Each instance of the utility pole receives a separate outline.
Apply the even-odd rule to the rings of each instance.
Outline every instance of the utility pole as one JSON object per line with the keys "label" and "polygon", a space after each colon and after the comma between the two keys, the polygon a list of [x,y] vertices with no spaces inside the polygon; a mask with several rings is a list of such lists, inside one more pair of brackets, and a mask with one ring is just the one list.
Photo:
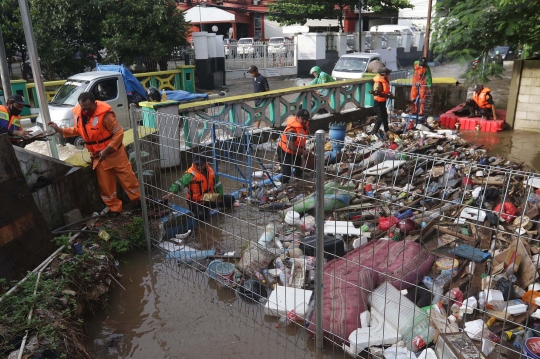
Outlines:
{"label": "utility pole", "polygon": [[1,26],[0,27],[0,73],[5,101],[7,102],[7,98],[12,95],[11,84],[10,82],[9,69],[5,49]]}
{"label": "utility pole", "polygon": [[424,42],[424,46],[423,55],[426,59],[430,60],[428,58],[429,48],[430,28],[431,17],[432,9],[432,0],[428,0],[428,9],[427,20],[425,37]]}
{"label": "utility pole", "polygon": [[[41,72],[41,67],[39,61],[30,15],[28,4],[27,0],[19,0],[19,4],[21,15],[23,28],[25,35],[28,51],[29,58],[31,63],[33,76],[38,96],[40,113],[43,123],[45,129],[47,125],[51,121],[46,94]],[[55,136],[50,137],[49,145],[52,157],[56,159],[59,159]]]}
{"label": "utility pole", "polygon": [[359,0],[358,10],[359,18],[359,48],[358,50],[361,54],[362,50],[362,0]]}

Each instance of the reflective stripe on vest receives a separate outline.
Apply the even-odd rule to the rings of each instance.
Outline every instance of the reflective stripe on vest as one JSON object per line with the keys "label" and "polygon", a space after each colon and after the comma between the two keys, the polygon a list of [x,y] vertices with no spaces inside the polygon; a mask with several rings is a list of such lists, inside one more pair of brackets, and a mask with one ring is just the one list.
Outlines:
{"label": "reflective stripe on vest", "polygon": [[[379,92],[382,94],[388,95],[390,92],[390,85],[386,78],[385,77],[380,75],[376,75],[374,78],[374,83],[378,83],[382,86],[380,87],[379,88]],[[386,102],[387,98],[388,97],[384,97],[376,95],[375,94],[374,99],[374,100],[380,102]]]}
{"label": "reflective stripe on vest", "polygon": [[414,65],[413,85],[426,85],[427,67],[424,67],[417,64]]}
{"label": "reflective stripe on vest", "polygon": [[492,107],[491,104],[488,103],[487,99],[487,95],[491,92],[489,88],[484,87],[480,93],[481,94],[477,94],[475,91],[473,94],[473,99],[479,107],[480,108],[484,109],[488,109]]}
{"label": "reflective stripe on vest", "polygon": [[288,148],[288,134],[293,133],[297,135],[293,145],[301,150],[305,146],[307,139],[306,137],[309,133],[309,127],[307,123],[304,127],[298,120],[296,116],[290,116],[287,121],[287,126],[284,131],[280,139],[279,145],[283,151],[289,154],[293,154],[295,152]]}
{"label": "reflective stripe on vest", "polygon": [[20,130],[20,121],[21,117],[19,116],[13,116],[9,117],[9,113],[7,107],[3,105],[0,105],[0,126],[1,128],[10,129],[15,131]]}
{"label": "reflective stripe on vest", "polygon": [[215,185],[215,174],[210,166],[206,165],[207,175],[208,176],[204,176],[193,164],[186,172],[194,176],[188,186],[188,194],[187,199],[196,202],[202,202],[203,197],[205,193],[214,193],[217,186],[221,185],[220,181]]}
{"label": "reflective stripe on vest", "polygon": [[82,111],[80,105],[78,105],[72,110],[75,116],[74,121],[77,132],[81,135],[89,152],[94,153],[98,153],[107,147],[112,137],[112,133],[107,130],[104,126],[104,118],[109,113],[113,113],[111,106],[101,101],[96,101],[96,108],[92,116],[85,125],[83,125],[82,116]]}

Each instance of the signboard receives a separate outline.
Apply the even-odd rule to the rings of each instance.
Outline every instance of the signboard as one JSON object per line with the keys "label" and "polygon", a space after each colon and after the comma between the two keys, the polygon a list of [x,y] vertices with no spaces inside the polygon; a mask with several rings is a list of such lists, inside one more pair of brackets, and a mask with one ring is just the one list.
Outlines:
{"label": "signboard", "polygon": [[267,68],[266,71],[266,77],[276,77],[281,75],[280,73],[280,69],[278,68]]}
{"label": "signboard", "polygon": [[316,56],[315,51],[303,51],[299,49],[298,52],[298,60],[315,60],[316,58]]}

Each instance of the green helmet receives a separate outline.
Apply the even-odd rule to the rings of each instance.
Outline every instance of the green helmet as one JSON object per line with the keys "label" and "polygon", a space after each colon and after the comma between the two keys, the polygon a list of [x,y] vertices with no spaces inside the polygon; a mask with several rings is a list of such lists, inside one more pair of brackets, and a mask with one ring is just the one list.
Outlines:
{"label": "green helmet", "polygon": [[310,73],[310,74],[317,73],[317,76],[319,76],[322,71],[319,66],[315,66],[311,68]]}

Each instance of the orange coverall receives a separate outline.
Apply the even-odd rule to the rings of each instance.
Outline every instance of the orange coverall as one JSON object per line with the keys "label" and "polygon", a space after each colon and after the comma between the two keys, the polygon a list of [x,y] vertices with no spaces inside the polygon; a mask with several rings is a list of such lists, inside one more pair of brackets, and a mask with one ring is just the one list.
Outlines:
{"label": "orange coverall", "polygon": [[[111,147],[116,150],[109,154],[103,161],[99,162],[99,153],[91,153],[93,170],[95,169],[100,190],[100,194],[103,201],[109,208],[111,212],[122,212],[122,202],[117,197],[117,188],[116,179],[117,177],[124,190],[132,201],[136,201],[140,199],[140,195],[139,184],[127,156],[123,143],[123,128],[118,124],[115,114],[111,112],[106,114],[103,120],[104,124],[104,128],[113,135],[107,147]],[[75,127],[61,129],[63,137],[84,136],[78,132]]]}

